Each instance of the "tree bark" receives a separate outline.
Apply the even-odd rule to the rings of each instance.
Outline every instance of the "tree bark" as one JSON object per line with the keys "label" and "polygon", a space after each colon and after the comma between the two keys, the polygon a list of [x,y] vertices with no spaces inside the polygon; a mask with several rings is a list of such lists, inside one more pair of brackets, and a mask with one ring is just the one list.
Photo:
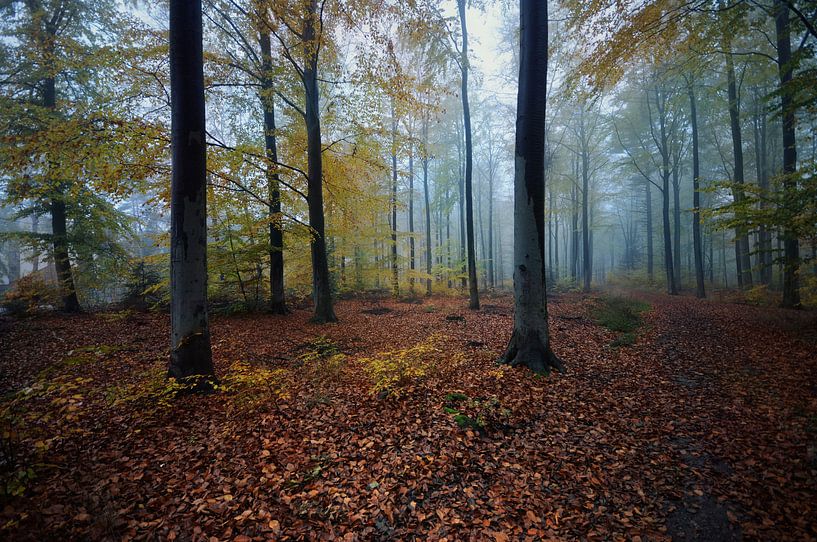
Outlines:
{"label": "tree bark", "polygon": [[514,201],[514,324],[512,337],[501,361],[512,366],[524,365],[537,372],[548,372],[552,367],[562,370],[562,362],[552,353],[548,328],[544,245],[545,241],[545,190],[544,163],[545,121],[548,36],[547,3],[540,0],[520,0],[520,63],[515,152]]}
{"label": "tree bark", "polygon": [[326,246],[323,194],[322,149],[320,118],[320,103],[317,66],[318,66],[319,44],[316,35],[315,25],[318,20],[317,0],[308,0],[303,29],[303,41],[308,44],[302,76],[305,93],[305,119],[307,138],[308,214],[312,235],[310,244],[312,269],[314,310],[312,321],[319,323],[333,322],[337,321],[333,306]]}
{"label": "tree bark", "polygon": [[202,13],[200,0],[170,0],[170,13],[171,133],[172,167],[171,200],[171,356],[168,375],[175,379],[190,382],[199,389],[207,389],[214,374],[211,350],[207,302],[207,234],[205,108],[202,41]]}
{"label": "tree bark", "polygon": [[646,221],[647,259],[647,265],[648,279],[650,283],[653,283],[655,279],[654,274],[654,242],[652,201],[651,190],[651,184],[648,179],[645,184]]}
{"label": "tree bark", "polygon": [[[796,112],[793,104],[791,84],[793,76],[791,53],[789,11],[788,5],[780,0],[776,0],[775,6],[776,11],[775,18],[782,117],[783,148],[784,202],[789,205],[796,189],[797,148],[796,137]],[[798,269],[800,264],[799,241],[796,232],[790,227],[785,227],[783,233],[784,256],[783,277],[783,297],[782,306],[788,308],[798,308],[800,303]]]}
{"label": "tree bark", "polygon": [[428,276],[426,292],[428,296],[432,295],[432,241],[431,226],[430,199],[428,179],[428,172],[429,162],[427,145],[428,141],[428,127],[427,122],[424,118],[423,131],[424,145],[422,161],[423,169],[423,181],[426,231],[426,272]]}
{"label": "tree bark", "polygon": [[278,160],[276,127],[274,103],[272,73],[271,40],[269,32],[262,30],[260,37],[260,45],[263,67],[261,97],[264,121],[265,152],[268,160],[266,174],[269,202],[268,212],[269,216],[269,252],[270,268],[269,272],[270,288],[270,297],[269,310],[274,314],[285,314],[289,312],[285,301],[284,278],[283,241],[279,176],[276,170]]}
{"label": "tree bark", "polygon": [[589,292],[591,288],[592,274],[591,268],[590,245],[589,199],[589,152],[587,138],[585,131],[585,113],[584,108],[582,106],[580,122],[580,140],[581,179],[582,183],[581,206],[582,234],[582,266],[583,292]]}
{"label": "tree bark", "polygon": [[414,278],[415,266],[415,249],[414,226],[414,163],[413,148],[410,144],[409,151],[409,192],[408,196],[409,202],[408,214],[409,232],[409,248],[410,266],[409,286],[411,294],[414,295],[415,277]]}
{"label": "tree bark", "polygon": [[670,221],[670,178],[671,174],[670,167],[670,154],[666,122],[666,95],[656,86],[654,90],[658,115],[660,134],[660,146],[659,150],[662,160],[661,170],[662,184],[662,218],[664,250],[664,260],[667,285],[667,294],[672,295],[677,295],[677,287],[675,282]]}
{"label": "tree bark", "polygon": [[693,245],[696,285],[696,296],[701,299],[706,297],[705,290],[702,248],[700,208],[701,210],[700,191],[700,175],[699,142],[696,96],[694,90],[694,81],[689,78],[687,89],[690,102],[690,119],[692,135],[693,185]]}
{"label": "tree bark", "polygon": [[[734,164],[733,194],[736,204],[740,205],[745,196],[742,186],[745,180],[743,152],[736,79],[730,39],[724,35],[724,49],[726,58],[727,76],[727,90],[729,103],[730,128],[732,137]],[[752,287],[752,277],[748,235],[744,226],[738,226],[735,231],[736,239],[736,266],[738,270],[740,286],[747,289]],[[738,220],[742,213],[738,213]]]}
{"label": "tree bark", "polygon": [[473,157],[470,109],[468,95],[468,74],[469,70],[468,49],[468,37],[466,21],[466,0],[458,0],[458,4],[462,34],[462,46],[460,63],[462,72],[461,81],[461,92],[463,112],[465,139],[465,206],[466,214],[467,258],[469,293],[469,309],[476,310],[480,308],[478,289],[476,266],[473,207],[473,191],[472,182],[473,166],[472,161]]}
{"label": "tree bark", "polygon": [[[70,313],[81,312],[81,307],[78,299],[70,261],[64,183],[52,178],[55,184],[49,203],[52,227],[52,240],[56,273],[59,281],[63,306],[63,310]],[[56,81],[52,74],[44,79],[43,106],[53,112],[56,110]],[[51,40],[55,39],[55,30],[46,24]]]}
{"label": "tree bark", "polygon": [[392,296],[396,299],[399,295],[399,281],[398,264],[397,241],[397,185],[398,181],[397,162],[397,122],[394,99],[391,99],[391,111],[392,121],[391,134],[392,144],[391,151],[392,173],[392,179],[390,205],[391,211],[391,244],[390,248],[391,260],[390,258],[392,277],[391,281],[392,289]]}

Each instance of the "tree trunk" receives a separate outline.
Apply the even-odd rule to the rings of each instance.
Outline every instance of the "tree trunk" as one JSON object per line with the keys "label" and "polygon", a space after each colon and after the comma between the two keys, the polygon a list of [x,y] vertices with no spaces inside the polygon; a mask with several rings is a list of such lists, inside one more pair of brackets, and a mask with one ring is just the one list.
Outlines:
{"label": "tree trunk", "polygon": [[[426,235],[426,272],[428,276],[426,292],[428,296],[432,295],[432,240],[431,227],[430,200],[428,178],[428,170],[429,160],[426,154],[427,150],[424,149],[424,154],[422,159],[423,167],[423,177],[424,199],[425,213]],[[424,124],[424,138],[427,139],[427,126]]]}
{"label": "tree trunk", "polygon": [[[57,276],[59,281],[64,311],[69,313],[81,311],[77,295],[70,262],[65,199],[65,188],[62,182],[52,180],[56,185],[50,198],[49,206],[50,210],[52,227],[52,241],[54,253],[54,259]],[[53,112],[56,108],[56,85],[54,77],[48,77],[43,81],[44,85],[43,106]]]}
{"label": "tree trunk", "polygon": [[397,185],[398,181],[397,162],[397,122],[395,108],[394,97],[391,100],[391,107],[392,125],[391,130],[392,146],[391,150],[392,172],[391,199],[390,197],[391,216],[390,220],[391,230],[391,245],[390,247],[391,259],[390,258],[392,277],[391,281],[392,289],[392,296],[395,298],[399,297],[399,283],[398,264],[397,241]]}
{"label": "tree trunk", "polygon": [[520,0],[520,65],[516,131],[514,193],[514,319],[513,334],[501,361],[512,366],[524,365],[537,372],[548,372],[552,367],[562,370],[562,364],[551,350],[548,326],[544,255],[545,229],[544,218],[545,206],[544,149],[548,36],[547,3],[539,0]]}
{"label": "tree trunk", "polygon": [[646,218],[647,264],[648,279],[650,283],[654,283],[654,244],[652,200],[651,193],[651,184],[649,180],[647,180],[645,186]]}
{"label": "tree trunk", "polygon": [[[554,267],[553,272],[554,278],[554,282],[558,282],[560,279],[559,242],[559,216],[557,211],[554,217]],[[551,199],[553,199],[553,194],[551,189]]]}
{"label": "tree trunk", "polygon": [[[785,2],[776,0],[775,4],[776,14],[775,18],[778,55],[778,69],[780,81],[782,117],[783,148],[784,200],[788,205],[796,189],[797,146],[796,137],[796,113],[792,98],[791,84],[793,75],[791,60],[789,9]],[[791,227],[785,227],[783,233],[784,255],[782,307],[795,308],[800,307],[799,283],[798,272],[800,263],[798,235]]]}
{"label": "tree trunk", "polygon": [[410,267],[409,286],[411,294],[414,295],[415,275],[415,249],[414,226],[414,166],[413,149],[410,145],[409,150],[409,192],[408,196],[409,202],[408,214],[409,232],[409,245]]}
{"label": "tree trunk", "polygon": [[214,372],[211,350],[207,303],[207,235],[205,110],[202,39],[202,13],[200,0],[171,0],[169,26],[171,89],[171,140],[172,162],[171,206],[171,356],[168,375],[178,380],[190,381],[201,389],[208,389]]}
{"label": "tree trunk", "polygon": [[493,199],[493,166],[489,167],[488,184],[488,269],[488,278],[489,286],[492,290],[495,286],[495,274],[494,251],[494,237],[493,226],[494,222]]}
{"label": "tree trunk", "polygon": [[[734,163],[733,196],[739,206],[745,197],[742,187],[745,179],[741,129],[740,125],[738,96],[733,57],[731,51],[731,41],[724,36],[724,49],[726,58],[727,74],[727,88],[729,103],[730,126],[733,146]],[[745,227],[739,226],[735,230],[736,240],[736,266],[738,270],[741,287],[747,289],[752,287],[752,277],[748,235]],[[738,220],[742,213],[738,213]]]}
{"label": "tree trunk", "polygon": [[270,162],[267,166],[266,174],[269,202],[269,252],[270,268],[269,272],[270,288],[270,299],[269,310],[274,314],[285,314],[289,312],[285,302],[284,279],[283,239],[280,190],[279,185],[279,177],[276,170],[278,161],[277,150],[277,143],[272,74],[271,39],[269,32],[262,29],[260,36],[260,45],[263,67],[261,97],[264,120],[264,133],[266,157]]}
{"label": "tree trunk", "polygon": [[[769,178],[767,161],[768,157],[768,126],[764,103],[759,92],[755,93],[755,149],[758,184],[764,197],[760,199],[760,210],[765,212],[768,208]],[[758,251],[760,283],[770,287],[772,278],[772,256],[771,233],[766,224],[761,222],[758,229]]]}
{"label": "tree trunk", "polygon": [[690,104],[690,119],[692,135],[693,183],[693,245],[696,285],[696,296],[701,299],[706,297],[705,290],[702,248],[700,206],[700,174],[699,141],[696,97],[694,91],[694,82],[690,79],[687,87]]}
{"label": "tree trunk", "polygon": [[672,173],[673,207],[673,262],[674,266],[673,273],[675,285],[677,290],[681,290],[681,225],[680,192],[680,183],[679,170],[680,164],[673,164]]}
{"label": "tree trunk", "polygon": [[660,139],[660,146],[659,150],[662,160],[661,168],[662,186],[662,218],[664,250],[664,260],[668,295],[677,295],[677,288],[675,283],[670,219],[670,156],[669,141],[666,124],[667,114],[666,108],[667,104],[667,95],[656,86],[655,91],[656,105],[659,117]]}
{"label": "tree trunk", "polygon": [[[39,266],[41,255],[39,251],[36,246],[33,250],[32,257],[32,273],[37,273],[39,269]],[[35,214],[32,217],[32,233],[36,234],[39,233],[39,216]]]}
{"label": "tree trunk", "polygon": [[472,139],[470,109],[468,95],[468,74],[469,70],[468,49],[468,37],[466,21],[466,0],[458,0],[458,5],[462,32],[461,67],[462,71],[461,82],[461,93],[463,112],[465,139],[465,197],[467,249],[467,260],[469,291],[469,309],[476,310],[480,308],[477,279],[475,249],[474,220],[473,216],[472,157]]}
{"label": "tree trunk", "polygon": [[581,130],[582,147],[581,152],[581,168],[582,190],[581,198],[582,242],[582,266],[583,288],[583,292],[589,292],[591,287],[592,274],[591,270],[590,247],[589,201],[589,152],[586,146],[586,141],[584,131],[584,112],[582,109]]}
{"label": "tree trunk", "polygon": [[314,310],[313,321],[321,323],[338,321],[333,309],[330,279],[326,249],[325,226],[322,186],[322,153],[318,75],[317,69],[319,50],[317,46],[315,23],[318,19],[317,0],[308,0],[303,32],[304,42],[309,45],[302,77],[305,93],[305,119],[307,139],[308,212],[309,224],[312,230],[311,247]]}

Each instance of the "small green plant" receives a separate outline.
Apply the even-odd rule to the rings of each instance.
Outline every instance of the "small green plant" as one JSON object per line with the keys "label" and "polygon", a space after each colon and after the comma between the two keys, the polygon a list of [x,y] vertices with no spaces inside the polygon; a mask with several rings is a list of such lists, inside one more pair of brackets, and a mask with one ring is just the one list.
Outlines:
{"label": "small green plant", "polygon": [[446,403],[443,407],[444,411],[452,416],[456,424],[462,429],[472,429],[485,432],[504,427],[511,414],[510,410],[503,407],[495,397],[472,399],[461,393],[450,393],[445,396]]}
{"label": "small green plant", "polygon": [[479,420],[475,419],[463,414],[458,414],[454,415],[454,420],[461,429],[473,429],[480,430],[484,429],[483,425],[481,424]]}

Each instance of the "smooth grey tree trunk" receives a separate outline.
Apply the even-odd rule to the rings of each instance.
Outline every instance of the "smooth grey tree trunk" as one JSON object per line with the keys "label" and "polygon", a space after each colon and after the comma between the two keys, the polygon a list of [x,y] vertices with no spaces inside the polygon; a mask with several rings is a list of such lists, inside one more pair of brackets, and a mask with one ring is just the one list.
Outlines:
{"label": "smooth grey tree trunk", "polygon": [[171,89],[171,140],[172,162],[171,207],[171,356],[168,375],[178,380],[191,382],[198,389],[207,389],[214,374],[211,350],[207,303],[207,237],[205,107],[202,40],[202,13],[200,0],[170,0],[169,29]]}
{"label": "smooth grey tree trunk", "polygon": [[520,63],[515,152],[514,199],[514,315],[513,334],[501,361],[512,366],[524,365],[537,372],[548,372],[552,367],[562,370],[562,362],[552,353],[549,336],[546,291],[546,276],[544,246],[545,240],[545,121],[548,38],[547,2],[539,0],[520,0]]}

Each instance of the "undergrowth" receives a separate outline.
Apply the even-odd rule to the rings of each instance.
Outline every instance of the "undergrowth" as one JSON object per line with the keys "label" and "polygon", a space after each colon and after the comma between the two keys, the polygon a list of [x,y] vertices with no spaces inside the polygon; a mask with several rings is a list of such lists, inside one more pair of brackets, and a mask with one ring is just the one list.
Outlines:
{"label": "undergrowth", "polygon": [[632,298],[619,296],[607,296],[598,300],[591,312],[591,316],[594,322],[612,331],[621,334],[610,343],[612,347],[629,346],[635,343],[637,330],[643,323],[642,314],[650,309],[649,304]]}

